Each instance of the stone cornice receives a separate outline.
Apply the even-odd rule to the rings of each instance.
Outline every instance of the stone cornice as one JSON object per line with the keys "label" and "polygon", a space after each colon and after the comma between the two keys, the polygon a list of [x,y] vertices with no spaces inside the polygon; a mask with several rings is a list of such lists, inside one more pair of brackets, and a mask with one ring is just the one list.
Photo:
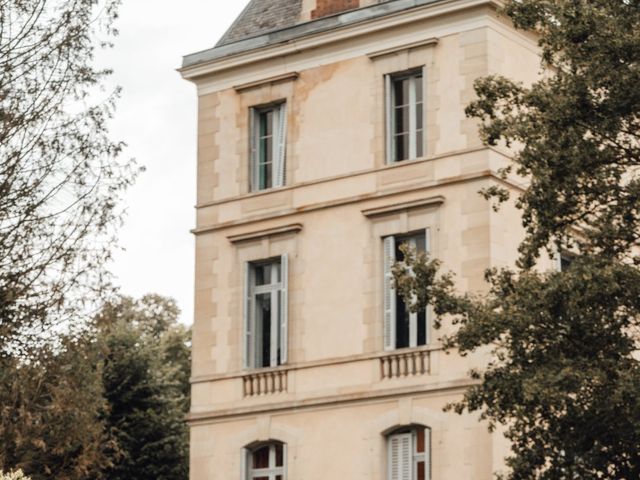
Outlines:
{"label": "stone cornice", "polygon": [[[277,42],[272,42],[273,34],[255,38],[228,45],[227,51],[222,47],[215,48],[184,57],[183,67],[178,70],[186,80],[195,80],[199,77],[212,74],[277,57],[283,57],[345,40],[447,14],[481,6],[497,7],[502,3],[497,0],[399,0],[391,3],[379,4],[375,6],[338,15],[346,20],[342,23],[337,23],[317,30],[309,29],[310,25],[335,18],[331,17],[291,27],[280,32]],[[362,16],[362,11],[374,11],[375,7],[379,8],[381,13],[373,16]]]}

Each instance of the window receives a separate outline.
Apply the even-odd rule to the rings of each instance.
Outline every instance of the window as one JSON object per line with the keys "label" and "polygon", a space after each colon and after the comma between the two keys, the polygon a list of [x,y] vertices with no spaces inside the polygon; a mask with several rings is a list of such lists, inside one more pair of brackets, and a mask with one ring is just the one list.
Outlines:
{"label": "window", "polygon": [[279,442],[270,442],[272,443],[263,444],[253,448],[245,450],[246,454],[246,480],[286,480],[285,464],[286,456],[286,445]]}
{"label": "window", "polygon": [[387,437],[388,459],[388,480],[427,480],[431,479],[430,468],[430,430],[424,427],[410,427],[412,428],[402,429],[397,431]]}
{"label": "window", "polygon": [[428,328],[427,315],[425,311],[417,312],[411,312],[403,297],[393,288],[393,275],[392,270],[395,263],[404,260],[404,256],[400,248],[403,244],[407,244],[419,252],[428,251],[428,232],[423,231],[415,234],[400,236],[388,236],[384,240],[384,341],[386,350],[406,348],[411,348],[428,344]]}
{"label": "window", "polygon": [[566,252],[562,252],[557,255],[557,267],[558,271],[563,272],[568,270],[573,262],[575,256]]}
{"label": "window", "polygon": [[288,258],[286,254],[275,259],[259,262],[247,263],[245,271],[245,307],[244,311],[245,335],[245,368],[257,368],[274,367],[286,363],[287,358],[288,302],[287,298]]}
{"label": "window", "polygon": [[251,191],[258,191],[285,186],[285,175],[287,112],[285,102],[278,105],[261,108],[252,108],[251,113],[252,120],[250,173],[251,177]]}
{"label": "window", "polygon": [[392,163],[419,158],[424,155],[423,78],[423,73],[422,69],[402,74],[386,75],[387,131],[387,163]]}

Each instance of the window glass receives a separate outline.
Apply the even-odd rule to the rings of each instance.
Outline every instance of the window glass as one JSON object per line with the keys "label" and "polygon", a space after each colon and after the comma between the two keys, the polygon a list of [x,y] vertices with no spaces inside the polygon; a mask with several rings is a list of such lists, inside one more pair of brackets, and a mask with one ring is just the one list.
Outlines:
{"label": "window glass", "polygon": [[251,191],[258,191],[283,186],[284,182],[284,177],[286,146],[286,104],[280,104],[275,106],[264,108],[255,108],[251,110],[252,120],[252,126],[251,139],[252,149],[250,162],[251,178]]}
{"label": "window glass", "polygon": [[429,441],[430,437],[429,430],[423,427],[412,427],[396,431],[387,437],[388,458],[388,480],[412,479],[413,480],[430,480],[429,460],[430,450]]}
{"label": "window glass", "polygon": [[252,450],[248,451],[248,465],[247,480],[285,480],[285,449],[284,444],[275,442],[263,445]]}
{"label": "window glass", "polygon": [[249,264],[247,274],[248,275],[245,310],[245,368],[262,368],[279,366],[286,361],[286,337],[287,319],[286,312],[287,308],[286,283],[286,266],[283,262],[287,255],[282,256],[276,259]]}
{"label": "window glass", "polygon": [[424,114],[423,103],[424,89],[422,71],[417,71],[412,73],[397,75],[391,75],[389,85],[391,90],[389,94],[390,102],[388,115],[391,115],[388,139],[390,143],[390,163],[418,158],[424,155]]}
{"label": "window glass", "polygon": [[[395,348],[399,349],[404,348],[409,348],[426,345],[428,340],[427,335],[427,317],[425,311],[415,312],[410,312],[410,306],[406,304],[403,296],[396,292],[395,297],[396,306],[395,311]],[[422,252],[426,251],[426,232],[402,236],[397,236],[395,243],[396,247],[395,256],[396,261],[404,261],[404,254],[401,249],[403,246],[408,245],[418,252]]]}

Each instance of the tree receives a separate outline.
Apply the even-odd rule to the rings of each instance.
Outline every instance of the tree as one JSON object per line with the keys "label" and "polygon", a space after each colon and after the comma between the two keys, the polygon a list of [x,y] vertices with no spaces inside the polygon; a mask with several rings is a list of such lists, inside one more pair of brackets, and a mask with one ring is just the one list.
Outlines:
{"label": "tree", "polygon": [[110,409],[107,420],[108,428],[113,432],[121,452],[113,458],[113,465],[105,470],[105,476],[110,480],[126,480],[134,478],[138,480],[176,480],[188,478],[188,432],[184,418],[189,409],[190,341],[190,331],[177,323],[179,312],[174,301],[154,295],[144,297],[138,301],[125,297],[104,307],[97,320],[101,333],[101,339],[107,352],[103,374],[105,393]]}
{"label": "tree", "polygon": [[104,419],[108,412],[108,405],[104,398],[100,364],[101,354],[93,336],[89,332],[77,338],[67,335],[61,336],[57,345],[42,345],[38,353],[31,355],[28,363],[14,357],[11,365],[6,360],[0,374],[2,393],[0,408],[0,467],[19,468],[28,473],[32,480],[45,480],[54,477],[61,480],[99,479],[101,471],[108,465],[110,453],[118,449],[105,426]]}
{"label": "tree", "polygon": [[136,173],[134,163],[118,160],[124,144],[108,138],[107,124],[113,113],[118,91],[104,100],[99,95],[109,71],[93,68],[93,60],[96,48],[108,45],[107,41],[114,33],[117,1],[80,0],[72,2],[57,0],[7,0],[0,3],[0,316],[0,358],[19,353],[26,355],[33,342],[52,326],[72,319],[76,323],[86,312],[88,303],[94,302],[106,282],[104,266],[110,255],[114,227],[120,218],[119,200],[123,192],[132,182]]}
{"label": "tree", "polygon": [[94,370],[92,345],[61,333],[90,319],[92,306],[101,303],[109,284],[104,266],[110,255],[115,229],[120,219],[119,199],[138,173],[133,162],[119,160],[123,144],[108,138],[107,123],[112,116],[118,91],[103,98],[104,80],[110,72],[93,67],[95,49],[105,47],[114,34],[117,0],[4,0],[0,2],[0,377],[0,468],[12,468],[22,465],[33,478],[99,478],[91,474],[106,461],[101,452],[104,444],[101,418],[103,406],[100,377]]}
{"label": "tree", "polygon": [[[513,168],[530,182],[516,204],[522,211],[526,237],[521,246],[517,270],[487,271],[488,295],[457,294],[452,276],[442,272],[439,261],[407,251],[406,263],[396,266],[397,285],[408,299],[415,298],[415,310],[433,304],[438,325],[450,321],[459,328],[443,339],[447,347],[456,347],[462,355],[490,345],[493,359],[484,369],[471,373],[480,383],[469,390],[460,403],[450,407],[458,411],[479,411],[492,427],[502,423],[513,446],[506,479],[640,479],[640,369],[634,354],[638,349],[640,318],[640,259],[637,248],[640,232],[640,180],[637,175],[640,158],[640,6],[637,2],[601,0],[508,0],[504,10],[517,27],[537,33],[543,53],[543,66],[548,74],[528,88],[501,77],[487,77],[476,82],[477,100],[467,108],[468,115],[482,120],[481,134],[486,144],[502,143],[515,149],[512,166],[502,172],[506,178]],[[553,252],[567,250],[576,255],[570,267],[561,272],[541,272],[537,265],[542,250]],[[501,202],[509,198],[509,191],[494,186],[481,194]]]}

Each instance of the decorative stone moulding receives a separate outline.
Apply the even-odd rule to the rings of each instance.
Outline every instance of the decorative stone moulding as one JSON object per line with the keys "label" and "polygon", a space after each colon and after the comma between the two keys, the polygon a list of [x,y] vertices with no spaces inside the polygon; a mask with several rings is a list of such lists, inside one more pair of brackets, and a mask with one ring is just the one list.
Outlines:
{"label": "decorative stone moulding", "polygon": [[414,350],[406,352],[393,352],[386,356],[380,358],[380,365],[381,379],[385,380],[397,378],[402,378],[429,374],[430,370],[430,350]]}
{"label": "decorative stone moulding", "polygon": [[288,370],[274,370],[270,371],[258,372],[243,376],[243,397],[252,397],[277,394],[286,393],[288,389]]}

